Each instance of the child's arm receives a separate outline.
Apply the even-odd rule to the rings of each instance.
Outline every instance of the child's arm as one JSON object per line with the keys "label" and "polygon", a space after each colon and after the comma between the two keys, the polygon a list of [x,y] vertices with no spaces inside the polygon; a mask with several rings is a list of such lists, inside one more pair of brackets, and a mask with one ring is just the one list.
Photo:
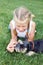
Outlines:
{"label": "child's arm", "polygon": [[11,34],[11,39],[9,45],[8,43],[7,49],[9,52],[13,52],[14,51],[14,47],[17,43],[17,34],[15,30],[14,28],[13,30],[13,26],[11,22],[10,24]]}
{"label": "child's arm", "polygon": [[35,33],[35,29],[36,25],[34,21],[33,23],[32,21],[31,30],[28,34],[28,41],[33,41],[34,39]]}
{"label": "child's arm", "polygon": [[[17,31],[16,33],[14,22],[11,21],[10,23],[11,33],[11,40],[17,41]],[[13,43],[12,42],[12,44],[13,44]]]}
{"label": "child's arm", "polygon": [[12,36],[10,42],[7,47],[7,49],[9,52],[13,52],[14,50],[15,45],[16,47],[17,41],[16,37],[13,33],[12,35],[13,31],[11,34]]}

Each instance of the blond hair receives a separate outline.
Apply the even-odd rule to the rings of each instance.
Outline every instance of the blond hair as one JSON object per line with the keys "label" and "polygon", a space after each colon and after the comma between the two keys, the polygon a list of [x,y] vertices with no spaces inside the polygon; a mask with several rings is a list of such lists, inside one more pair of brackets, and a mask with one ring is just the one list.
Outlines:
{"label": "blond hair", "polygon": [[12,18],[16,19],[15,18],[21,21],[28,20],[29,21],[35,16],[25,7],[18,7],[20,8],[16,8],[14,11],[14,17]]}

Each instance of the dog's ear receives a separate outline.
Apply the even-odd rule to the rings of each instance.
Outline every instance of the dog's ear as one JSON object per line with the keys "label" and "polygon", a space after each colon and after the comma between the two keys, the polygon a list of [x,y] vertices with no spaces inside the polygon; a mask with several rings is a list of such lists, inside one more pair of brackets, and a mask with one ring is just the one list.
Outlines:
{"label": "dog's ear", "polygon": [[18,43],[23,44],[24,44],[22,40],[18,40]]}
{"label": "dog's ear", "polygon": [[34,48],[34,42],[29,42],[29,48],[31,52]]}
{"label": "dog's ear", "polygon": [[29,44],[27,44],[27,49],[26,53],[30,52],[29,51]]}
{"label": "dog's ear", "polygon": [[29,42],[27,45],[27,52],[32,51],[33,50],[33,46],[32,42]]}

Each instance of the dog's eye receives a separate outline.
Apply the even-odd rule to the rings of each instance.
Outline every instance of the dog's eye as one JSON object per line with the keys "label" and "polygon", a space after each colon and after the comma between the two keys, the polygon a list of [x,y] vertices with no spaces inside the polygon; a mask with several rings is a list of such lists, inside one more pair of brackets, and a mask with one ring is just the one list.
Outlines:
{"label": "dog's eye", "polygon": [[19,46],[22,48],[24,48],[24,45],[22,44]]}

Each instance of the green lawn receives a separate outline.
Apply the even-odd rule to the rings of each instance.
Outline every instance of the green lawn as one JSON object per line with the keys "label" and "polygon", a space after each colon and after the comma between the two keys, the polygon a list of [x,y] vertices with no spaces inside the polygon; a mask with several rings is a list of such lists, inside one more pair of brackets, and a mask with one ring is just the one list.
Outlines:
{"label": "green lawn", "polygon": [[8,53],[6,50],[6,47],[10,40],[10,33],[8,29],[8,25],[10,21],[13,17],[12,16],[13,10],[17,7],[24,5],[25,6],[31,11],[32,11],[33,14],[34,12],[35,17],[34,21],[36,22],[36,27],[37,33],[35,37],[35,39],[39,39],[43,38],[43,0],[0,0],[0,65],[43,65],[43,54],[41,54],[35,55],[30,57],[25,55],[26,54],[19,53],[15,53],[15,52],[11,54],[12,53]]}

